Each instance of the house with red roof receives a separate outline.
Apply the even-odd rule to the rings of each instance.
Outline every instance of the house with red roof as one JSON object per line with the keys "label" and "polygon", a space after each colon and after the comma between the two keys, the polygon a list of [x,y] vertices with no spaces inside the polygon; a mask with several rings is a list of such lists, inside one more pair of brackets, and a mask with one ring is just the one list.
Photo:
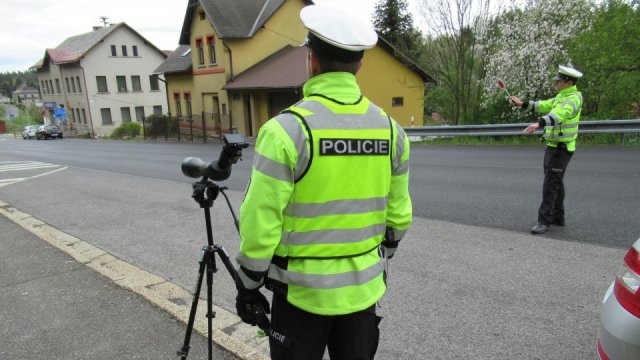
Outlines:
{"label": "house with red roof", "polygon": [[[114,129],[127,122],[142,122],[147,115],[168,113],[166,89],[153,72],[166,58],[167,54],[155,46],[127,24],[123,22],[100,27],[94,27],[93,31],[68,38],[55,48],[46,49],[43,59],[32,67],[37,73],[41,96],[45,108],[42,112],[46,123],[64,126],[67,131],[98,136],[109,136]],[[62,118],[54,116],[54,110],[61,107],[66,108],[66,116]]]}

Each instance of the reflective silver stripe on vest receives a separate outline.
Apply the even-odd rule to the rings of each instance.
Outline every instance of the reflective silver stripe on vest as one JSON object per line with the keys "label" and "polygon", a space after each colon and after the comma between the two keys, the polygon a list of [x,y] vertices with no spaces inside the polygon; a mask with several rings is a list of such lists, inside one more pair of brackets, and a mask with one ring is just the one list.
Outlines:
{"label": "reflective silver stripe on vest", "polygon": [[298,245],[321,244],[342,244],[355,243],[363,241],[373,237],[382,235],[385,230],[385,224],[375,224],[367,227],[352,229],[334,229],[316,230],[305,232],[293,232],[283,231],[281,239],[281,244],[286,245]]}
{"label": "reflective silver stripe on vest", "polygon": [[258,288],[263,285],[264,279],[263,277],[260,281],[255,281],[250,278],[240,269],[238,269],[237,273],[242,283],[246,289],[254,289]]}
{"label": "reflective silver stripe on vest", "polygon": [[252,271],[261,272],[267,271],[271,262],[271,258],[267,259],[259,259],[251,258],[247,257],[241,253],[237,254],[236,259],[237,263],[248,269]]}
{"label": "reflective silver stripe on vest", "polygon": [[333,112],[323,104],[314,100],[307,100],[296,105],[296,107],[302,108],[313,112],[309,115],[305,115],[305,119],[311,128],[315,130],[337,129],[344,130],[375,129],[389,129],[390,124],[387,117],[381,115],[381,110],[371,102],[366,114],[338,114]]}
{"label": "reflective silver stripe on vest", "polygon": [[534,105],[535,101],[529,101],[527,104],[527,108],[525,109],[529,110],[533,110],[534,109]]}
{"label": "reflective silver stripe on vest", "polygon": [[408,230],[401,230],[393,229],[394,236],[396,241],[398,241],[402,239],[405,235],[407,231]]}
{"label": "reflective silver stripe on vest", "polygon": [[276,179],[288,182],[293,183],[294,179],[294,175],[292,169],[285,165],[270,159],[256,152],[254,156],[254,161],[253,168],[261,173],[262,173]]}
{"label": "reflective silver stripe on vest", "polygon": [[377,198],[343,200],[339,200],[322,203],[289,203],[287,207],[284,211],[285,215],[300,218],[313,218],[327,215],[358,214],[385,210],[387,205],[388,197],[379,197]]}
{"label": "reflective silver stripe on vest", "polygon": [[405,138],[405,134],[399,126],[394,125],[396,134],[397,132],[396,141],[396,155],[393,161],[393,172],[392,170],[393,175],[397,175],[396,170],[400,165],[401,161],[405,148],[405,144],[404,142]]}
{"label": "reflective silver stripe on vest", "polygon": [[276,266],[271,266],[269,273],[269,278],[288,284],[293,284],[309,288],[320,289],[334,289],[349,286],[355,286],[367,283],[380,275],[384,270],[384,263],[381,259],[381,261],[367,268],[360,271],[353,271],[336,274],[307,274],[289,271],[280,268]]}
{"label": "reflective silver stripe on vest", "polygon": [[533,101],[533,108],[535,112],[539,112],[539,101]]}
{"label": "reflective silver stripe on vest", "polygon": [[546,115],[541,118],[544,119],[546,126],[554,126],[554,127],[559,124],[559,120],[557,115],[552,113],[550,113]]}
{"label": "reflective silver stripe on vest", "polygon": [[306,134],[302,126],[293,114],[279,114],[275,119],[282,127],[290,138],[294,145],[295,146],[298,157],[295,170],[294,179],[299,179],[306,168],[308,164],[310,157],[307,147],[307,139]]}
{"label": "reflective silver stripe on vest", "polygon": [[405,161],[405,162],[401,164],[393,169],[392,175],[395,176],[406,174],[409,170],[409,161]]}
{"label": "reflective silver stripe on vest", "polygon": [[563,103],[562,106],[563,108],[565,105],[569,105],[571,106],[573,110],[572,113],[572,117],[575,117],[580,111],[576,104],[573,100],[568,100]]}
{"label": "reflective silver stripe on vest", "polygon": [[546,133],[545,132],[544,136],[549,138],[553,141],[554,140],[558,140],[571,139],[577,136],[577,133],[574,132],[574,133],[565,134],[561,135],[554,135]]}
{"label": "reflective silver stripe on vest", "polygon": [[562,124],[560,127],[561,130],[577,131],[579,125],[577,124],[579,123],[571,123],[567,124]]}

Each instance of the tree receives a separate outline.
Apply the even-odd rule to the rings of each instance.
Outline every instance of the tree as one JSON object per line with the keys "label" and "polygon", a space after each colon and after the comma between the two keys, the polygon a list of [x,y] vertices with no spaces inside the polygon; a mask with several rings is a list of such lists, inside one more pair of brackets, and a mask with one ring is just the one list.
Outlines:
{"label": "tree", "polygon": [[5,96],[11,97],[12,93],[22,84],[27,84],[25,85],[38,89],[38,84],[37,75],[32,72],[6,72],[4,73],[0,73],[0,93]]}
{"label": "tree", "polygon": [[573,60],[584,68],[585,77],[580,80],[579,86],[585,98],[585,110],[592,118],[603,119],[614,119],[640,117],[640,51],[640,8],[621,0],[610,0],[599,5],[595,11],[593,23],[589,31],[579,34],[569,43],[568,52]]}
{"label": "tree", "polygon": [[421,32],[414,26],[412,15],[408,10],[408,6],[406,0],[380,0],[375,6],[375,11],[373,17],[373,23],[376,30],[382,37],[393,45],[398,51],[416,61],[420,58],[424,42]]}
{"label": "tree", "polygon": [[[554,91],[550,77],[557,72],[559,64],[573,65],[577,68],[584,70],[583,64],[572,62],[567,46],[570,40],[580,33],[588,30],[592,19],[591,0],[527,0],[523,8],[513,8],[493,20],[486,41],[487,50],[490,54],[485,65],[484,89],[487,95],[484,106],[493,101],[505,101],[497,85],[497,79],[501,79],[506,83],[511,94],[527,98],[540,98],[554,96]],[[524,112],[507,112],[502,115],[511,118],[527,116]]]}
{"label": "tree", "polygon": [[441,99],[443,94],[445,98],[443,109],[438,110],[453,124],[461,124],[478,122],[477,116],[479,112],[482,90],[478,83],[483,75],[483,63],[486,57],[486,50],[482,43],[491,14],[491,0],[422,0],[421,13],[428,27],[427,52],[426,56],[428,60],[424,65],[428,72],[434,74],[439,86],[430,90],[444,92],[437,97]]}

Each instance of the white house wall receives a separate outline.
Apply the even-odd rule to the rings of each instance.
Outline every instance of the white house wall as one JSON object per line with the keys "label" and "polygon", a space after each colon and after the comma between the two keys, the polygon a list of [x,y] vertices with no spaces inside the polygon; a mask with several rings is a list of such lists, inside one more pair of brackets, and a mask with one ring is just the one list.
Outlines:
{"label": "white house wall", "polygon": [[[150,76],[154,70],[163,62],[164,58],[155,48],[133,33],[126,27],[122,26],[111,33],[101,42],[88,52],[81,61],[86,79],[87,92],[90,104],[90,110],[95,134],[99,136],[108,136],[116,128],[122,124],[121,107],[129,107],[132,121],[136,120],[135,106],[144,106],[145,117],[153,114],[153,106],[162,106],[162,113],[168,113],[165,83],[159,82],[159,90],[151,92]],[[98,93],[97,76],[106,76],[108,93]],[[126,76],[127,92],[119,92],[117,87],[116,76]],[[103,108],[111,109],[112,125],[103,124],[101,112]],[[140,76],[142,92],[134,92],[132,88],[132,76]],[[116,46],[117,56],[111,56],[111,44]],[[122,56],[122,45],[127,45],[127,57]],[[132,46],[137,46],[138,56],[133,56]]]}

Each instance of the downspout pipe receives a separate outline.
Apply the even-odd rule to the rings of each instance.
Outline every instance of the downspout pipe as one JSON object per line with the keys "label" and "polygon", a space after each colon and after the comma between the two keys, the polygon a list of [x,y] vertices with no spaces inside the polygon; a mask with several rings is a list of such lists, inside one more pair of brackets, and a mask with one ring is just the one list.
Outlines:
{"label": "downspout pipe", "polygon": [[230,81],[234,81],[233,62],[232,50],[230,48],[226,43],[224,40],[222,40],[223,46],[228,50],[229,54],[229,60],[230,66],[229,64],[230,70]]}
{"label": "downspout pipe", "polygon": [[86,102],[89,115],[89,121],[91,125],[91,139],[95,139],[95,133],[92,115],[92,109],[91,104],[89,100],[89,90],[87,86],[87,82],[85,72],[85,70],[80,61],[78,64],[82,71],[85,93]]}
{"label": "downspout pipe", "polygon": [[[161,79],[159,73],[155,74],[152,75],[156,75],[158,80],[164,83],[165,87],[165,92],[167,103],[167,111],[169,114],[170,116],[170,109],[169,104],[170,106],[170,100],[168,88],[168,84],[165,79]],[[166,75],[163,73],[162,73],[165,77],[166,79]]]}

